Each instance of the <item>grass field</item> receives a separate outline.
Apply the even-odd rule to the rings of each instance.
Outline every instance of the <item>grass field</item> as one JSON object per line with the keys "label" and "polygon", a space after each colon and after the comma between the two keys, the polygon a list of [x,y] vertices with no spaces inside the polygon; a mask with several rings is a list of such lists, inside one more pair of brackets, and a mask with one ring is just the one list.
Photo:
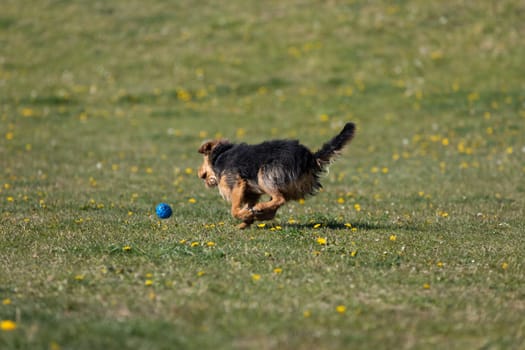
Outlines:
{"label": "grass field", "polygon": [[[0,11],[0,349],[524,349],[525,340],[525,4],[519,1],[298,1],[52,1],[2,0]],[[323,178],[324,191],[304,202],[288,203],[273,221],[240,232],[217,191],[207,191],[195,174],[202,158],[196,151],[203,140],[221,136],[244,143],[276,138],[297,138],[314,150],[338,132],[346,120],[357,123],[357,137]],[[153,212],[158,202],[171,203],[175,215],[161,222]]]}

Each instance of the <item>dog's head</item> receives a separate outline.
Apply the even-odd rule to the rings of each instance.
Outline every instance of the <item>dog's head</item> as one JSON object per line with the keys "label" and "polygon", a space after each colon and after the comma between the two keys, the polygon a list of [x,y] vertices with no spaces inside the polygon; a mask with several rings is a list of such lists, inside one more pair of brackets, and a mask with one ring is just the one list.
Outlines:
{"label": "dog's head", "polygon": [[223,143],[229,143],[225,140],[213,140],[211,141],[207,141],[202,144],[198,150],[199,153],[203,154],[204,159],[202,164],[199,168],[198,173],[199,178],[203,179],[205,183],[206,187],[214,187],[218,185],[218,180],[216,175],[213,169],[212,164],[211,155],[214,148]]}

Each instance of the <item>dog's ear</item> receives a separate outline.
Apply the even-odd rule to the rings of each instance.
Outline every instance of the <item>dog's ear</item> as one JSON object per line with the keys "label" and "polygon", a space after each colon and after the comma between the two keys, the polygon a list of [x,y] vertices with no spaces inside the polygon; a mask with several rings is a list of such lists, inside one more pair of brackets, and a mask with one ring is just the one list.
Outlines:
{"label": "dog's ear", "polygon": [[219,141],[215,140],[211,141],[207,141],[202,144],[198,150],[198,152],[204,155],[209,155],[214,147],[218,144]]}

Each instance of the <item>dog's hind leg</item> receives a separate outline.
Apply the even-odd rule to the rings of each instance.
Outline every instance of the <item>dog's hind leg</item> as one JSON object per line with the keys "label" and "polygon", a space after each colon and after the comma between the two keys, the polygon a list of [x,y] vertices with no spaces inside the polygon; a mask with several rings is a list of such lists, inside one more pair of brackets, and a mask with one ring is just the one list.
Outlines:
{"label": "dog's hind leg", "polygon": [[256,204],[252,209],[255,215],[255,219],[260,220],[270,220],[274,218],[278,209],[286,202],[285,197],[278,191],[267,191],[267,193],[271,198],[269,201]]}

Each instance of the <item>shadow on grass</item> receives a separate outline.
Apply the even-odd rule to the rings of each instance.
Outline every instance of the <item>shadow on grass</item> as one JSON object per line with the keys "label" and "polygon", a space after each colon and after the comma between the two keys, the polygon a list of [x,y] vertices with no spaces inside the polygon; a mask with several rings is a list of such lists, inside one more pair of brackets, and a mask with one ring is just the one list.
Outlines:
{"label": "shadow on grass", "polygon": [[353,222],[345,222],[334,220],[330,220],[326,221],[320,221],[312,223],[284,223],[280,225],[278,222],[268,224],[262,229],[269,230],[278,226],[280,226],[286,230],[296,230],[319,229],[342,230],[351,230],[353,227],[360,231],[363,230],[397,230],[401,229],[411,231],[421,230],[421,228],[414,224],[411,225],[407,223],[399,224],[400,223],[377,222],[363,222],[359,221]]}

